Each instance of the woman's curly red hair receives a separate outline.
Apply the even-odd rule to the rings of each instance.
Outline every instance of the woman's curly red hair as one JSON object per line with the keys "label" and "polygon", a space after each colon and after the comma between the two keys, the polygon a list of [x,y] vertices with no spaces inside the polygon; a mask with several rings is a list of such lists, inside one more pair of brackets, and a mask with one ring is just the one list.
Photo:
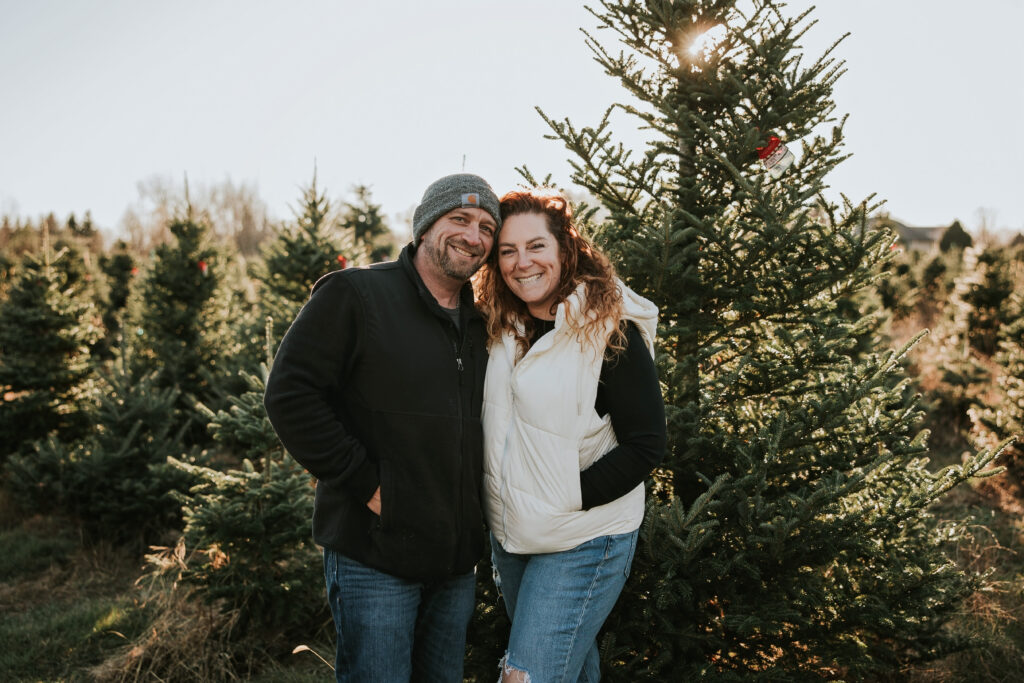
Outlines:
{"label": "woman's curly red hair", "polygon": [[[558,245],[561,272],[554,303],[550,312],[554,316],[558,306],[582,283],[586,285],[582,320],[570,321],[584,340],[607,346],[610,352],[622,350],[625,341],[621,296],[617,285],[614,267],[606,256],[596,249],[576,228],[570,203],[557,191],[539,187],[527,190],[507,192],[500,200],[500,211],[503,222],[512,216],[531,213],[543,216],[549,231]],[[534,331],[534,322],[525,303],[511,292],[500,273],[498,259],[500,230],[489,258],[474,279],[477,301],[486,319],[489,340],[496,341],[505,332],[510,332],[516,339],[521,356],[525,354]],[[613,333],[607,338],[608,320],[613,322]],[[517,323],[521,323],[523,330],[521,335]]]}

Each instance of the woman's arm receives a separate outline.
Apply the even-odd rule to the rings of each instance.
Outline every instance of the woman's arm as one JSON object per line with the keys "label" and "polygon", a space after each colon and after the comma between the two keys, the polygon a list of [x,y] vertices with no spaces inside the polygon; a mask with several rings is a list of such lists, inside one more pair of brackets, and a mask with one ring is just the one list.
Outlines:
{"label": "woman's arm", "polygon": [[642,482],[661,461],[666,448],[666,426],[663,400],[654,363],[640,332],[632,322],[627,327],[627,347],[619,355],[603,363],[595,407],[600,415],[609,414],[618,445],[587,469],[580,473],[583,510],[599,506],[621,497]]}

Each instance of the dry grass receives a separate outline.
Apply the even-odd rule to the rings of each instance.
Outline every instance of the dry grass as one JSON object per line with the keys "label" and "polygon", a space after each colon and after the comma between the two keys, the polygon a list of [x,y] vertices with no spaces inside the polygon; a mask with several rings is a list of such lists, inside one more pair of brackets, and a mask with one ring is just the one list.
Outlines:
{"label": "dry grass", "polygon": [[[140,575],[144,562],[133,551],[102,543],[86,546],[67,519],[36,516],[6,521],[0,531],[0,681],[28,681],[50,683],[61,681],[179,681],[187,683],[249,680],[261,683],[310,683],[330,678],[330,669],[307,652],[277,662],[254,637],[242,636],[236,627],[238,615],[203,603],[188,589],[175,583],[175,547],[160,552],[167,571]],[[310,642],[317,652],[330,652],[331,643]]]}
{"label": "dry grass", "polygon": [[153,569],[135,582],[144,603],[156,614],[143,634],[88,671],[99,683],[129,683],[158,680],[167,683],[180,683],[246,680],[253,670],[256,646],[234,632],[239,612],[204,603],[194,590],[179,583],[180,570],[185,568],[184,547],[180,542],[176,547],[158,548],[147,559]]}
{"label": "dry grass", "polygon": [[226,613],[200,602],[187,590],[171,590],[154,596],[159,603],[156,607],[156,617],[142,635],[117,651],[100,664],[88,670],[95,681],[106,683],[127,683],[141,681],[162,681],[168,683],[184,683],[245,680],[247,671],[252,669],[252,656],[242,656],[242,647],[230,637],[238,613]]}

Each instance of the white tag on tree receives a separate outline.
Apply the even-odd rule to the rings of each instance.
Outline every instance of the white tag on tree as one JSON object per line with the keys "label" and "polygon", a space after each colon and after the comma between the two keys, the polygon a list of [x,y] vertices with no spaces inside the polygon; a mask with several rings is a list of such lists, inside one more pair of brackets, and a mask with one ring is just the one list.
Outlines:
{"label": "white tag on tree", "polygon": [[772,136],[766,146],[757,148],[759,158],[766,169],[773,178],[778,178],[788,169],[795,159],[794,154],[781,141],[777,136]]}

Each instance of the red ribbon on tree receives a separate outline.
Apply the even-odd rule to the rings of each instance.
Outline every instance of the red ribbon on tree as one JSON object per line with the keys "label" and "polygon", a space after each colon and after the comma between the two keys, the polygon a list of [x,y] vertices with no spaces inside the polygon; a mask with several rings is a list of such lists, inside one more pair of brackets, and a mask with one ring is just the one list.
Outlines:
{"label": "red ribbon on tree", "polygon": [[778,147],[781,143],[780,137],[775,136],[771,136],[767,145],[757,148],[758,156],[761,161],[769,157]]}
{"label": "red ribbon on tree", "polygon": [[337,259],[341,269],[345,269],[347,266],[347,260],[345,256],[341,254],[338,254]]}
{"label": "red ribbon on tree", "polygon": [[204,276],[208,275],[208,265],[205,261],[201,260],[198,263],[198,267]]}
{"label": "red ribbon on tree", "polygon": [[771,136],[767,145],[757,148],[758,156],[761,162],[772,177],[777,179],[786,171],[793,162],[795,158],[792,152],[783,144],[778,136]]}

